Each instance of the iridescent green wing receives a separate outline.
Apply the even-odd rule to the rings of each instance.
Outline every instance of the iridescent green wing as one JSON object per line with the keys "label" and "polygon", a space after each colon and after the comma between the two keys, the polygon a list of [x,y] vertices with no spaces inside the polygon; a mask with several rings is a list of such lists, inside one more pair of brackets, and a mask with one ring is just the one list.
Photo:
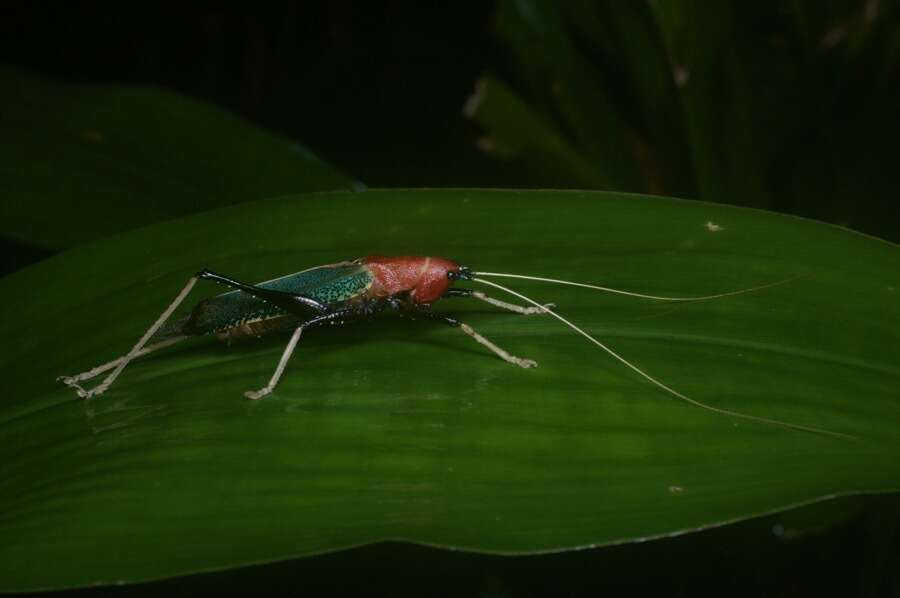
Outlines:
{"label": "iridescent green wing", "polygon": [[[335,308],[364,295],[372,285],[373,277],[369,269],[363,264],[351,262],[316,267],[257,284],[263,288],[304,295]],[[196,306],[188,318],[177,325],[177,329],[167,331],[167,335],[176,334],[186,334],[197,335],[223,331],[240,325],[276,318],[285,318],[294,321],[300,321],[278,308],[240,291],[230,291],[203,301]]]}

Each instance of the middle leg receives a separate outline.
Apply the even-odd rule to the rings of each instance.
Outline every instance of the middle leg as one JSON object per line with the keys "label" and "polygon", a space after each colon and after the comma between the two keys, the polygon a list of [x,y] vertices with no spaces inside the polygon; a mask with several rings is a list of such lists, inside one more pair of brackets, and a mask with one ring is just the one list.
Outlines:
{"label": "middle leg", "polygon": [[537,367],[537,362],[533,360],[514,356],[492,342],[488,339],[477,332],[470,326],[452,317],[432,312],[430,308],[414,307],[406,305],[405,309],[412,312],[416,315],[422,316],[426,318],[443,322],[453,327],[458,328],[481,345],[486,347],[506,362],[525,368]]}
{"label": "middle leg", "polygon": [[284,351],[276,369],[267,385],[259,390],[251,391],[246,391],[243,395],[248,399],[257,400],[269,395],[278,383],[290,358],[298,343],[305,326],[299,326],[294,331]]}
{"label": "middle leg", "polygon": [[268,384],[259,390],[245,392],[244,397],[253,400],[258,400],[270,394],[277,385],[297,345],[304,330],[311,327],[328,323],[342,323],[347,320],[356,317],[366,317],[370,314],[366,310],[357,308],[350,308],[329,313],[310,319],[295,329]]}

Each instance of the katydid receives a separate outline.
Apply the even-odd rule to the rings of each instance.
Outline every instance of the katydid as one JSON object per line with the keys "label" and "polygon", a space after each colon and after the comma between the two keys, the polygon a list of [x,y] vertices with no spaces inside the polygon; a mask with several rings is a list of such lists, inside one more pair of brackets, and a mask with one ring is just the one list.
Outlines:
{"label": "katydid", "polygon": [[[128,353],[112,361],[76,375],[59,377],[84,399],[99,395],[108,389],[131,360],[191,337],[214,334],[225,340],[255,337],[282,331],[293,331],[290,339],[268,384],[259,390],[246,391],[245,398],[256,400],[273,393],[303,333],[310,328],[367,319],[385,311],[440,321],[459,329],[504,360],[523,368],[537,367],[536,361],[512,355],[457,319],[431,310],[432,304],[442,298],[465,297],[477,299],[506,310],[525,315],[545,314],[557,319],[655,386],[682,401],[716,413],[809,432],[844,438],[856,438],[846,434],[742,413],[712,406],[689,397],[658,380],[555,311],[553,304],[542,304],[486,278],[503,277],[554,283],[661,301],[701,301],[755,291],[787,282],[781,281],[762,286],[711,295],[692,297],[664,297],[563,280],[522,275],[474,271],[451,260],[438,257],[401,256],[397,257],[371,256],[355,260],[315,267],[255,285],[243,283],[208,270],[202,270],[192,276],[173,301]],[[167,322],[200,279],[216,282],[233,290],[199,302],[186,317],[174,323]],[[456,281],[471,281],[495,288],[526,302],[526,306],[506,302],[472,289],[451,287]],[[84,388],[81,383],[111,370],[102,382],[91,389]]]}

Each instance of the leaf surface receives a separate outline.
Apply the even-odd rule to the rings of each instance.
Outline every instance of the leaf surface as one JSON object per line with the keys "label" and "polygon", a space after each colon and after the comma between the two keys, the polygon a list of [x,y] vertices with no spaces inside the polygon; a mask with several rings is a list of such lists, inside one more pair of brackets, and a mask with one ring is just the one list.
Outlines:
{"label": "leaf surface", "polygon": [[[836,495],[895,490],[900,486],[900,301],[900,253],[889,243],[818,222],[721,205],[599,192],[389,191],[314,194],[242,204],[140,229],[71,250],[0,280],[4,309],[0,368],[5,390],[0,410],[0,459],[4,489],[0,498],[0,588],[9,592],[156,578],[306,555],[386,539],[399,539],[482,552],[528,553],[633,541],[705,528]],[[250,282],[371,253],[445,255],[480,271],[511,272],[588,282],[656,295],[704,295],[792,279],[769,289],[702,302],[673,304],[526,281],[509,281],[509,286],[558,310],[647,372],[691,398],[721,408],[857,436],[851,441],[728,417],[687,404],[656,388],[550,317],[513,315],[478,302],[452,298],[436,303],[512,353],[537,360],[540,366],[526,371],[501,361],[452,327],[391,318],[306,333],[275,395],[253,403],[241,394],[267,383],[287,339],[278,337],[227,346],[208,339],[193,340],[134,362],[107,393],[86,403],[53,379],[98,365],[127,351],[194,272],[204,266]],[[220,292],[204,282],[194,298]]]}

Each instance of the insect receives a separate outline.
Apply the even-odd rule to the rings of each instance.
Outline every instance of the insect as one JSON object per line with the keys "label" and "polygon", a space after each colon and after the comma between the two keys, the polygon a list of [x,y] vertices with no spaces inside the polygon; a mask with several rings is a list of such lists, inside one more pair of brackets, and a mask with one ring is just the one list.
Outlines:
{"label": "insect", "polygon": [[[474,271],[451,260],[438,257],[402,256],[398,257],[371,256],[359,259],[315,267],[255,285],[241,282],[208,270],[202,270],[191,277],[172,302],[128,353],[114,360],[73,376],[62,376],[58,379],[76,390],[79,397],[88,398],[104,393],[132,360],[192,337],[211,334],[228,341],[291,330],[292,334],[267,385],[260,389],[245,392],[245,398],[256,400],[271,394],[277,385],[303,333],[310,328],[369,319],[385,311],[438,321],[457,328],[508,363],[524,368],[537,367],[536,361],[514,356],[454,317],[432,311],[431,305],[442,298],[461,297],[478,299],[499,308],[524,315],[548,315],[560,321],[650,383],[674,397],[698,407],[721,414],[804,431],[845,438],[855,438],[849,435],[723,409],[690,398],[658,380],[555,311],[553,304],[541,304],[515,291],[488,279],[502,277],[553,283],[660,301],[701,301],[760,290],[788,282],[782,281],[757,287],[698,297],[661,297],[577,282],[523,275]],[[189,294],[198,280],[209,280],[228,287],[230,291],[201,301],[181,320],[169,324],[170,317]],[[473,289],[453,287],[458,281],[470,281],[498,289],[525,302],[526,306],[505,302]],[[81,383],[111,370],[103,381],[91,389],[84,388]]]}

